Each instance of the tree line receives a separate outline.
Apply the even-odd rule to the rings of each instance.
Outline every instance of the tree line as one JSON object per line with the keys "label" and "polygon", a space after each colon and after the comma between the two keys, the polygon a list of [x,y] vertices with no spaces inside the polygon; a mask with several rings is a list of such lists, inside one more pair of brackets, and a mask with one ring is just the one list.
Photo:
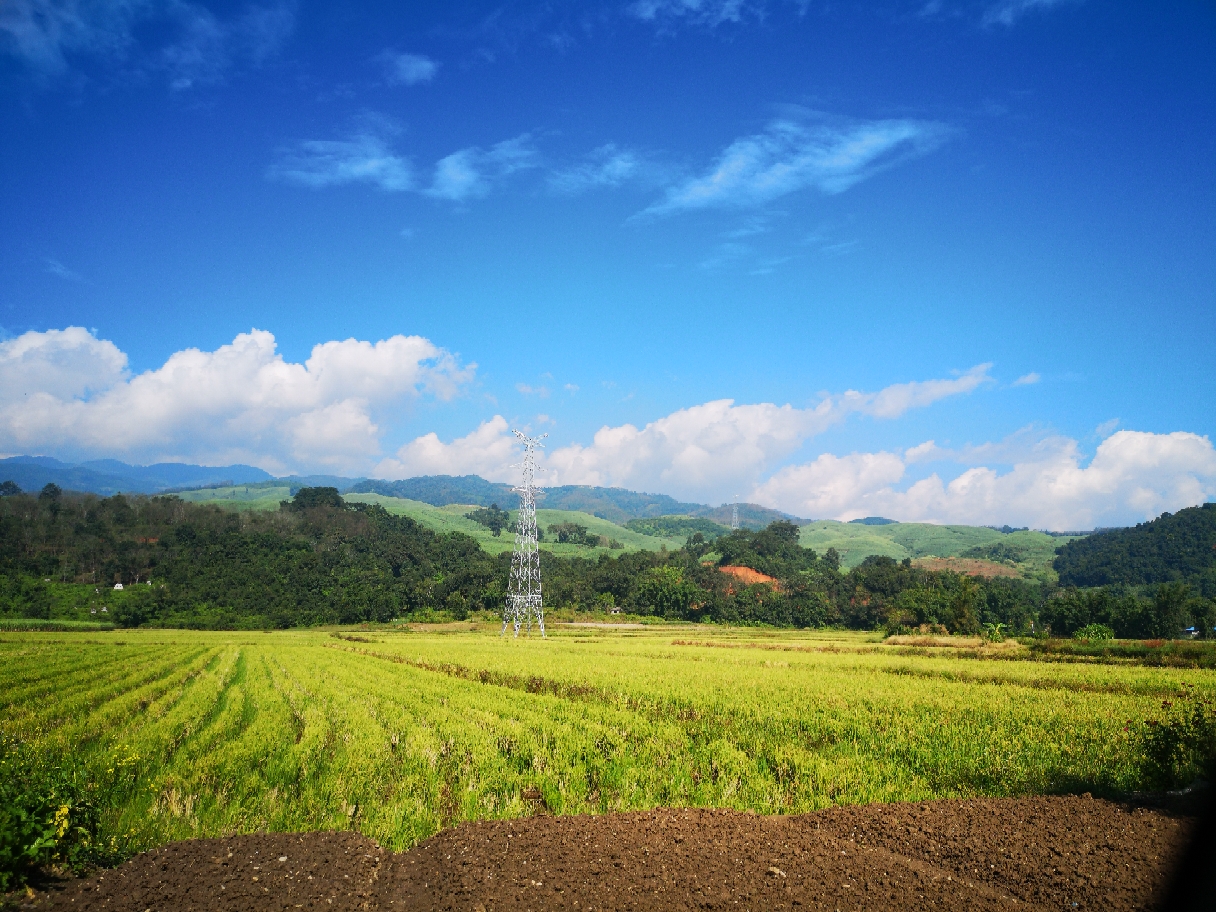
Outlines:
{"label": "tree line", "polygon": [[[234,512],[169,496],[101,497],[63,492],[50,486],[37,496],[18,493],[0,497],[0,614],[34,617],[70,616],[84,605],[104,602],[109,619],[119,624],[221,628],[272,628],[430,616],[437,612],[460,619],[475,611],[501,612],[509,577],[511,553],[490,556],[470,535],[437,532],[376,505],[346,504],[334,488],[304,488],[273,512]],[[695,531],[679,549],[568,557],[540,552],[547,606],[621,610],[676,620],[803,627],[831,626],[908,631],[925,627],[970,635],[996,624],[1013,634],[1049,630],[1064,635],[1098,622],[1126,636],[1172,636],[1193,623],[1211,631],[1216,603],[1179,581],[1153,587],[1079,589],[1010,578],[981,579],[877,556],[845,571],[834,548],[820,554],[799,544],[799,527],[781,519],[760,530],[741,529],[710,539]],[[770,580],[750,584],[722,567],[748,567]]]}

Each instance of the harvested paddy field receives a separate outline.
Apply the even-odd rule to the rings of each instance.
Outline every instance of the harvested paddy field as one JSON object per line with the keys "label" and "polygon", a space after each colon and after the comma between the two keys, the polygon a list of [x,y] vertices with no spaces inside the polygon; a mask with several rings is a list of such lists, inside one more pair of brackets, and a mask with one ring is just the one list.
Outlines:
{"label": "harvested paddy field", "polygon": [[132,910],[416,909],[420,910],[773,909],[1144,909],[1159,892],[1192,822],[1187,817],[1084,797],[1038,797],[833,808],[806,815],[766,816],[722,810],[666,809],[598,816],[533,816],[517,820],[464,823],[398,855],[353,832],[253,835],[179,842],[149,852],[102,876],[63,884],[29,898],[23,905],[31,909]]}

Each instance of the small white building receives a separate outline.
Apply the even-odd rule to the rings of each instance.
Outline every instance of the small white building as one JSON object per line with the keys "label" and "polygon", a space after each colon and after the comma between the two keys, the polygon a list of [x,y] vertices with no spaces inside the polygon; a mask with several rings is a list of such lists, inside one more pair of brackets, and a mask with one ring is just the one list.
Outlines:
{"label": "small white building", "polygon": [[119,591],[123,590],[124,588],[123,584],[121,582],[114,584],[114,590]]}

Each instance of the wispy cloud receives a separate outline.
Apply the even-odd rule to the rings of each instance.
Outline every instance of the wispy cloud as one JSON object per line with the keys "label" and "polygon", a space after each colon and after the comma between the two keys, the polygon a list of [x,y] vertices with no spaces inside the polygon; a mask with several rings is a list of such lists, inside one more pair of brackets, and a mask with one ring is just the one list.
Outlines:
{"label": "wispy cloud", "polygon": [[1018,386],[1031,385],[1039,383],[1041,379],[1041,375],[1036,372],[1030,372],[1020,377],[1013,382],[1013,386]]}
{"label": "wispy cloud", "polygon": [[118,0],[93,3],[82,0],[6,0],[0,7],[0,47],[21,61],[37,80],[45,83],[70,73],[76,61],[102,62],[112,69],[138,74],[163,73],[172,87],[179,90],[220,80],[229,69],[240,64],[258,65],[284,45],[294,26],[294,4],[285,2],[248,6],[229,17],[220,17],[201,4],[180,0]]}
{"label": "wispy cloud", "polygon": [[53,258],[48,257],[44,260],[47,272],[57,276],[68,281],[77,282],[84,282],[83,278],[77,273],[67,267],[59,261]]}
{"label": "wispy cloud", "polygon": [[654,181],[656,167],[643,155],[633,150],[621,148],[612,142],[595,150],[574,166],[553,172],[549,178],[550,188],[556,192],[571,195],[597,189],[614,188],[625,184]]}
{"label": "wispy cloud", "polygon": [[271,178],[314,188],[319,188],[356,183],[365,183],[386,191],[406,191],[414,188],[412,169],[408,160],[392,151],[383,137],[371,131],[357,134],[346,140],[312,140],[301,142],[294,148],[282,151],[278,160],[268,171]]}
{"label": "wispy cloud", "polygon": [[414,85],[431,81],[438,72],[439,63],[425,56],[408,53],[400,53],[390,50],[386,50],[375,58],[384,71],[385,77],[390,85]]}
{"label": "wispy cloud", "polygon": [[982,18],[982,23],[986,26],[992,26],[999,25],[1008,27],[1014,25],[1016,21],[1028,13],[1047,10],[1074,0],[1001,0],[992,4],[986,9]]}
{"label": "wispy cloud", "polygon": [[944,124],[908,119],[863,121],[824,116],[794,108],[787,115],[771,122],[763,132],[734,140],[705,173],[669,188],[665,198],[645,210],[646,215],[663,215],[684,210],[712,208],[744,208],[762,206],[778,198],[808,188],[831,194],[839,193],[883,169],[911,157],[928,152],[940,145],[951,132]]}
{"label": "wispy cloud", "polygon": [[441,159],[436,165],[431,186],[422,192],[432,197],[456,201],[488,195],[493,184],[516,172],[537,166],[537,155],[528,133],[499,143],[487,150],[476,147],[466,148]]}
{"label": "wispy cloud", "polygon": [[765,5],[759,0],[637,0],[626,7],[628,14],[644,21],[655,22],[689,21],[713,27],[728,22],[740,22],[748,13],[761,14]]}
{"label": "wispy cloud", "polygon": [[548,398],[550,394],[550,390],[544,385],[533,386],[521,382],[516,384],[516,390],[523,395],[535,395],[541,398]]}
{"label": "wispy cloud", "polygon": [[375,114],[365,114],[351,136],[340,140],[308,140],[280,151],[277,161],[267,170],[268,177],[313,188],[319,188],[358,183],[368,184],[385,191],[416,191],[434,198],[459,201],[486,196],[499,181],[518,171],[536,166],[537,155],[528,133],[496,144],[488,150],[473,146],[451,154],[437,161],[429,185],[415,181],[414,169],[409,159],[394,149],[391,138],[401,130],[389,119]]}

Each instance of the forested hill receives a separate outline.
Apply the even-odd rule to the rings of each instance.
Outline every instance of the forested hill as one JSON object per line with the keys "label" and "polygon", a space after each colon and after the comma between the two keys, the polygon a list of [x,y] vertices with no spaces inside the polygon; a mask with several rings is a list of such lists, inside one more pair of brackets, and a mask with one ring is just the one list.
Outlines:
{"label": "forested hill", "polygon": [[1188,582],[1206,598],[1216,597],[1216,503],[1206,503],[1200,506],[1183,509],[1174,514],[1165,513],[1156,519],[1130,528],[1100,532],[1068,543],[1061,548],[1054,562],[1061,585],[1084,587],[1104,586],[1113,584],[1148,585],[1175,582]]}
{"label": "forested hill", "polygon": [[[699,516],[729,522],[732,508],[728,505],[715,508],[706,505],[681,502],[667,495],[635,492],[626,489],[576,485],[546,487],[539,505],[545,509],[584,512],[621,525],[631,520],[674,515]],[[494,504],[511,510],[519,498],[508,484],[490,482],[478,476],[440,476],[417,477],[398,481],[362,480],[349,489],[351,493],[371,493],[417,501],[437,506],[460,504],[488,507]],[[740,524],[755,529],[763,528],[773,521],[793,518],[781,512],[751,504],[739,504]]]}

